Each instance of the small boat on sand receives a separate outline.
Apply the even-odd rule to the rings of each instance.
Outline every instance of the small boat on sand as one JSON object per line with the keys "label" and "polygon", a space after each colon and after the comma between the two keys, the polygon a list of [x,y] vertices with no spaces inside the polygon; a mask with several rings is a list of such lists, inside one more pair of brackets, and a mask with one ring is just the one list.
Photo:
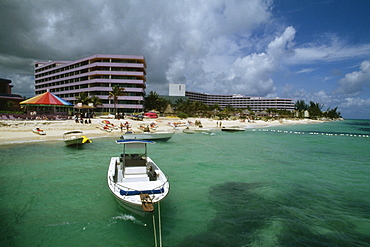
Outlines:
{"label": "small boat on sand", "polygon": [[81,145],[86,143],[90,143],[92,142],[90,139],[83,135],[83,132],[80,130],[73,130],[71,131],[67,131],[63,133],[63,139],[66,146],[76,146]]}
{"label": "small boat on sand", "polygon": [[117,140],[116,144],[123,144],[123,153],[118,157],[112,157],[109,164],[107,176],[108,186],[111,192],[120,205],[134,213],[141,214],[154,211],[154,205],[164,199],[169,194],[170,186],[167,177],[153,160],[147,156],[147,144],[153,144],[156,142],[143,140]]}
{"label": "small boat on sand", "polygon": [[46,135],[46,133],[41,129],[37,127],[33,129],[32,132],[39,135]]}
{"label": "small boat on sand", "polygon": [[187,128],[183,129],[183,133],[189,134],[193,134],[198,133],[193,129],[188,128],[190,127],[185,127]]}
{"label": "small boat on sand", "polygon": [[245,128],[243,128],[236,126],[232,126],[230,127],[222,127],[221,130],[222,131],[232,132],[245,131]]}

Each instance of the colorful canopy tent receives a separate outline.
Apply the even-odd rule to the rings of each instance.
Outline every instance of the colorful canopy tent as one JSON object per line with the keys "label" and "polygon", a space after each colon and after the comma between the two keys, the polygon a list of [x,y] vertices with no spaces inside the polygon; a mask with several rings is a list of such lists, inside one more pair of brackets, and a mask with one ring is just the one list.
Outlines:
{"label": "colorful canopy tent", "polygon": [[74,105],[68,102],[49,92],[45,92],[45,93],[38,95],[34,97],[21,102],[19,103],[22,105],[44,106],[72,106]]}
{"label": "colorful canopy tent", "polygon": [[26,106],[27,112],[28,114],[33,115],[68,115],[69,110],[67,109],[74,106],[70,103],[49,92],[44,92],[46,93],[41,94],[29,99],[20,102],[20,105],[22,105]]}

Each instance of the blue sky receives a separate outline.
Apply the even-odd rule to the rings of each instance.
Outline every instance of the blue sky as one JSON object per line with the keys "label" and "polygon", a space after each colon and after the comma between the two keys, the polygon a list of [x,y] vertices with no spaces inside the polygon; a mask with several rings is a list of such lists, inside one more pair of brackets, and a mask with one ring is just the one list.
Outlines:
{"label": "blue sky", "polygon": [[[326,55],[299,60],[295,63],[276,73],[275,81],[280,85],[279,89],[284,90],[284,81],[288,81],[287,90],[295,91],[294,95],[303,97],[307,101],[311,100],[325,103],[326,107],[338,106],[344,116],[356,118],[369,118],[368,108],[370,79],[368,64],[370,56],[368,51],[370,47],[369,20],[370,1],[363,0],[357,1],[283,1],[274,1],[275,6],[273,10],[274,16],[282,23],[293,26],[297,32],[294,41],[298,50],[307,47],[312,47],[311,56],[320,50],[325,51]],[[285,93],[281,90],[280,95]],[[352,76],[352,80],[348,79]]]}
{"label": "blue sky", "polygon": [[217,94],[242,94],[250,96],[276,97],[318,102],[324,105],[324,109],[337,107],[345,118],[370,118],[370,29],[370,0],[278,0],[230,0],[198,1],[188,0],[180,1],[160,0],[156,1],[72,0],[59,1],[45,0],[32,1],[4,0],[0,2],[0,77],[13,80],[13,92],[29,97],[34,95],[33,62],[42,60],[74,60],[96,54],[123,54],[144,55],[147,62],[147,92],[154,91],[167,95],[169,83],[184,83],[189,91]]}

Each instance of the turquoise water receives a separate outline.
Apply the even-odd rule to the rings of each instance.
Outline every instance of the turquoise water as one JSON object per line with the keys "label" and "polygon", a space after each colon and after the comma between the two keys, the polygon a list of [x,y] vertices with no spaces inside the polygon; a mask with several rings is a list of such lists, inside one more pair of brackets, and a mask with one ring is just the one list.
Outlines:
{"label": "turquoise water", "polygon": [[[169,177],[171,188],[170,194],[160,205],[161,226],[163,246],[370,246],[370,137],[370,120],[348,120],[339,122],[254,129],[235,133],[218,132],[212,135],[200,134],[191,135],[179,133],[167,142],[160,142],[149,146],[149,155]],[[1,225],[0,246],[154,246],[152,216],[143,217],[132,214],[119,207],[107,187],[106,174],[110,157],[119,155],[122,147],[114,143],[114,138],[99,138],[79,149],[65,147],[61,141],[0,145],[0,221]],[[158,211],[154,216],[158,222]]]}

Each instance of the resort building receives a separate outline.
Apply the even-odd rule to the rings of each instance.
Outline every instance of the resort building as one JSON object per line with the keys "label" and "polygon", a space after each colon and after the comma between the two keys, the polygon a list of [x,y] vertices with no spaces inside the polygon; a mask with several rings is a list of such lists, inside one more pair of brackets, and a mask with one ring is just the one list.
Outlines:
{"label": "resort building", "polygon": [[61,98],[75,105],[78,103],[76,99],[81,92],[86,92],[89,97],[96,96],[100,98],[103,105],[93,110],[96,112],[114,112],[115,107],[113,98],[109,96],[109,92],[112,92],[112,88],[117,85],[123,89],[123,95],[118,97],[118,101],[116,107],[118,112],[132,113],[138,111],[143,111],[144,100],[146,85],[146,62],[144,56],[126,55],[105,55],[97,54],[88,57],[73,61],[37,61],[34,68],[35,76],[35,94],[37,95],[48,91]]}
{"label": "resort building", "polygon": [[13,85],[11,85],[12,81],[7,79],[4,79],[0,78],[0,109],[1,111],[6,110],[18,110],[19,108],[19,102],[23,101],[24,100],[20,95],[16,94],[12,94],[12,90]]}
{"label": "resort building", "polygon": [[276,98],[270,98],[254,97],[246,96],[238,94],[232,95],[217,95],[201,93],[198,93],[186,91],[185,96],[191,101],[199,101],[204,103],[208,105],[212,105],[217,104],[222,108],[223,108],[229,105],[235,108],[245,109],[249,108],[251,110],[255,112],[260,112],[268,109],[272,109],[293,111],[295,104],[292,99]]}

